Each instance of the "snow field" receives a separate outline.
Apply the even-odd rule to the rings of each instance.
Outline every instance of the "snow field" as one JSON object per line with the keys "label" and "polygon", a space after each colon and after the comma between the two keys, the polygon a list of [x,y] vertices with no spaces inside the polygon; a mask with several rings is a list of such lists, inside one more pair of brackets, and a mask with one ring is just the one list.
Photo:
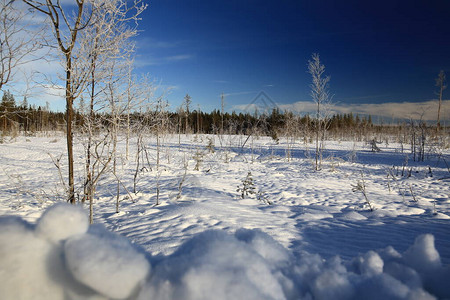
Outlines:
{"label": "snow field", "polygon": [[[364,143],[342,142],[328,142],[322,172],[313,172],[311,156],[312,146],[298,142],[292,149],[292,159],[286,160],[283,140],[277,145],[269,138],[261,138],[250,141],[241,149],[241,137],[223,137],[221,149],[219,139],[215,137],[216,152],[210,154],[206,149],[206,137],[183,136],[179,145],[177,136],[167,136],[162,143],[160,169],[150,166],[138,176],[138,194],[132,193],[133,202],[122,189],[119,213],[115,213],[115,184],[113,178],[104,177],[98,187],[94,210],[95,226],[69,229],[67,224],[84,224],[87,206],[82,214],[57,212],[58,206],[42,214],[45,209],[63,200],[64,189],[59,180],[59,174],[48,153],[58,159],[65,151],[64,139],[56,137],[24,138],[0,146],[0,215],[14,215],[22,218],[2,217],[1,226],[18,235],[2,235],[1,253],[13,252],[11,266],[6,263],[3,274],[17,271],[14,265],[26,261],[30,266],[19,267],[16,275],[1,281],[17,287],[21,278],[28,280],[30,289],[16,289],[26,300],[29,295],[43,295],[54,288],[55,299],[61,299],[60,295],[70,299],[173,299],[183,295],[185,299],[208,299],[212,292],[219,299],[233,298],[237,294],[256,299],[429,299],[450,297],[445,279],[449,278],[450,248],[450,182],[445,164],[433,157],[422,164],[408,160],[411,176],[400,176],[405,156],[394,143],[382,147],[382,152],[370,153]],[[257,190],[263,192],[273,205],[264,204],[253,197],[241,200],[237,189],[250,171]],[[134,171],[134,153],[132,147],[130,159],[121,156],[120,179],[131,190]],[[369,199],[375,208],[373,212],[368,211],[362,193],[352,192],[352,185],[361,179],[362,172]],[[130,278],[122,279],[113,275],[129,261],[130,267],[140,265]],[[77,181],[81,182],[83,172],[82,147],[78,145],[77,150]],[[200,169],[195,172],[193,155],[198,151],[203,153]],[[151,161],[156,157],[154,139],[148,138],[148,148]],[[157,174],[160,188],[160,205],[155,206]],[[66,215],[65,223],[51,216],[61,214]],[[65,175],[65,157],[61,156],[61,168]],[[389,168],[394,170],[395,178],[388,178]],[[184,181],[179,199],[179,184],[184,176]],[[450,162],[449,152],[445,149],[444,158]],[[354,148],[356,158],[348,159]],[[432,178],[428,173],[428,165],[433,170]],[[24,235],[31,244],[21,242]],[[98,255],[91,255],[96,248],[100,250]],[[21,299],[15,293],[11,299]],[[125,148],[122,140],[118,148]],[[185,172],[184,161],[189,162]]]}

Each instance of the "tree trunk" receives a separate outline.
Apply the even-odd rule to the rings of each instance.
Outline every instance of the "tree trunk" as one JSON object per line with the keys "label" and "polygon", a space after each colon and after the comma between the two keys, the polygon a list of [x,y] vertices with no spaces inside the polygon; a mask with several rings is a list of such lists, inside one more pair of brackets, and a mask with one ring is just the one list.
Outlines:
{"label": "tree trunk", "polygon": [[68,200],[71,204],[75,204],[74,185],[74,172],[73,149],[73,134],[72,130],[73,110],[73,98],[71,80],[71,72],[72,64],[71,57],[68,53],[66,56],[66,132],[67,142],[68,164],[68,177],[69,185],[68,196]]}

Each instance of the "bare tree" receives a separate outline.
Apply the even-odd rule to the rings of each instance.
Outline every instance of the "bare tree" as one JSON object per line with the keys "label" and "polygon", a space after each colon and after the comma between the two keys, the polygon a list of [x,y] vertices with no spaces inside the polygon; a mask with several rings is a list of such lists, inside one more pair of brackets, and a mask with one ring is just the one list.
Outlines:
{"label": "bare tree", "polygon": [[34,0],[22,0],[33,9],[45,15],[50,21],[59,51],[63,57],[63,64],[65,72],[65,89],[66,111],[66,132],[68,165],[68,181],[69,185],[68,190],[68,202],[75,204],[74,181],[73,134],[72,128],[73,116],[73,105],[74,101],[83,90],[87,81],[87,75],[89,72],[80,73],[74,72],[73,63],[76,58],[74,54],[78,36],[81,31],[90,25],[93,8],[92,2],[88,0],[75,0],[76,4],[75,7],[71,6],[63,6],[60,0],[48,0],[44,1]]}
{"label": "bare tree", "polygon": [[140,0],[134,0],[129,5],[127,0],[75,0],[72,4],[64,4],[59,0],[22,0],[33,9],[45,15],[50,22],[59,52],[62,54],[65,73],[66,125],[68,161],[69,192],[68,199],[69,203],[75,203],[74,190],[73,145],[73,133],[72,129],[74,101],[86,90],[87,85],[90,85],[90,110],[89,114],[92,115],[96,97],[101,93],[105,96],[104,92],[108,87],[110,92],[114,90],[107,84],[97,92],[96,86],[99,79],[108,77],[101,73],[112,69],[108,66],[101,67],[103,63],[118,60],[124,57],[124,52],[128,53],[129,38],[136,34],[136,27],[128,27],[129,21],[138,21],[138,16],[147,6]]}
{"label": "bare tree", "polygon": [[441,70],[437,78],[436,79],[436,85],[439,89],[439,90],[438,94],[439,98],[437,117],[437,128],[439,131],[440,127],[440,115],[442,99],[443,95],[443,91],[447,88],[446,82],[446,78],[445,74],[443,70]]}
{"label": "bare tree", "polygon": [[[311,96],[313,100],[317,107],[315,124],[316,142],[315,167],[316,171],[320,169],[322,153],[323,153],[323,141],[326,128],[327,117],[326,112],[323,107],[330,103],[331,97],[328,90],[328,84],[330,80],[330,76],[324,76],[325,66],[321,64],[319,54],[312,54],[312,60],[308,60],[308,70],[312,77],[311,92]],[[319,145],[319,136],[322,135],[321,143]]]}
{"label": "bare tree", "polygon": [[28,15],[26,11],[17,6],[21,4],[10,0],[0,0],[0,90],[2,90],[3,86],[13,80],[19,66],[20,66],[36,59],[38,59],[32,55],[41,47],[39,36],[36,32],[31,33],[31,28],[30,26],[34,19]]}
{"label": "bare tree", "polygon": [[291,112],[290,111],[286,111],[284,115],[285,115],[284,126],[284,133],[286,140],[286,157],[288,162],[291,161],[292,157],[292,149],[298,135],[300,126],[299,122],[298,117]]}
{"label": "bare tree", "polygon": [[190,107],[191,101],[192,103],[191,97],[189,94],[186,94],[185,98],[184,96],[184,104],[186,108],[185,115],[185,133],[187,134],[189,131],[189,123]]}
{"label": "bare tree", "polygon": [[225,96],[223,92],[221,95],[221,122],[220,135],[223,135],[224,131],[224,112],[225,100]]}
{"label": "bare tree", "polygon": [[[89,74],[89,83],[85,92],[86,96],[90,100],[87,114],[85,120],[84,132],[87,137],[87,141],[85,145],[86,155],[85,165],[86,173],[83,202],[88,198],[91,206],[93,194],[92,190],[97,181],[94,180],[95,166],[100,157],[92,154],[97,147],[96,133],[102,130],[102,120],[96,117],[96,112],[111,108],[106,116],[110,117],[105,123],[111,122],[112,128],[107,128],[107,132],[113,137],[111,150],[115,150],[115,145],[118,123],[118,112],[115,100],[120,99],[121,107],[125,106],[127,111],[127,129],[130,125],[130,113],[133,108],[133,103],[138,101],[138,95],[131,90],[138,84],[132,74],[132,61],[131,56],[134,50],[134,46],[129,39],[137,34],[136,24],[138,17],[146,7],[138,0],[131,4],[124,0],[112,0],[108,1],[102,0],[93,3],[94,9],[91,19],[92,25],[86,28],[81,34],[79,42],[80,43],[79,58],[80,63],[88,66]],[[128,146],[129,130],[127,130],[127,152],[128,156]],[[113,155],[115,151],[108,151],[108,155]],[[102,160],[109,163],[112,159]],[[126,101],[122,100],[126,94]],[[100,140],[104,140],[104,138],[100,136]],[[119,111],[120,115],[124,109]],[[121,90],[119,94],[116,90]]]}

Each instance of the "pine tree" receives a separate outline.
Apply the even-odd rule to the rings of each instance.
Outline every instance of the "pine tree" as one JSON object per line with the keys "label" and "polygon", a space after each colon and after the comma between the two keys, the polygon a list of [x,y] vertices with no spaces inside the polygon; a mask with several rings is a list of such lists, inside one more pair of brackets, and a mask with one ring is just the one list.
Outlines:
{"label": "pine tree", "polygon": [[253,173],[249,172],[248,173],[246,177],[242,182],[242,187],[238,186],[237,191],[241,193],[241,198],[244,199],[248,196],[255,194],[255,185],[253,181],[252,174]]}

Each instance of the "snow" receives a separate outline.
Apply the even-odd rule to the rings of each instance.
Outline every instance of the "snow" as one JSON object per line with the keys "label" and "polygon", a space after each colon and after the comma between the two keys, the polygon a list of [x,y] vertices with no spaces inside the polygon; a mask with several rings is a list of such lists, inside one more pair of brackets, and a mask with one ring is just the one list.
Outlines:
{"label": "snow", "polygon": [[413,247],[409,248],[404,255],[405,260],[415,267],[416,270],[423,272],[433,272],[441,266],[440,256],[434,246],[434,236],[427,234],[429,235],[422,235],[416,238]]}
{"label": "snow", "polygon": [[78,281],[108,297],[120,299],[130,296],[136,288],[146,277],[150,270],[150,265],[143,253],[139,253],[127,239],[108,232],[102,227],[97,227],[93,226],[87,234],[79,235],[69,239],[64,245],[65,261],[70,272]]}
{"label": "snow", "polygon": [[[101,226],[92,226],[85,233],[68,230],[62,239],[61,231],[56,231],[55,235],[42,234],[41,224],[52,224],[57,227],[83,227],[86,221],[77,217],[81,209],[68,205],[55,205],[47,210],[38,221],[35,227],[17,217],[0,217],[0,260],[2,267],[0,274],[0,291],[4,299],[50,299],[62,299],[68,295],[72,299],[87,297],[104,296],[111,299],[208,299],[213,295],[215,299],[363,299],[430,299],[450,297],[450,287],[444,284],[445,276],[450,275],[450,266],[442,266],[438,252],[435,247],[433,234],[418,235],[413,245],[402,254],[389,247],[379,252],[371,250],[344,264],[339,257],[324,259],[319,255],[303,252],[298,258],[267,234],[259,230],[240,229],[231,235],[223,231],[211,230],[196,235],[179,247],[173,254],[155,258],[145,254],[125,238],[110,232]],[[69,216],[69,226],[61,216]]]}
{"label": "snow", "polygon": [[[59,181],[59,174],[49,156],[58,157],[65,152],[64,139],[53,136],[20,138],[0,145],[0,294],[2,299],[212,299],[419,299],[450,299],[450,238],[450,182],[444,161],[450,161],[449,149],[441,149],[440,157],[431,155],[424,163],[409,161],[407,166],[413,170],[410,177],[400,175],[407,153],[401,153],[399,144],[380,145],[382,152],[370,153],[363,143],[328,141],[323,170],[314,172],[309,152],[311,145],[298,142],[292,148],[292,159],[284,158],[286,144],[276,144],[268,138],[255,139],[243,149],[239,145],[241,136],[225,136],[215,140],[216,153],[205,151],[206,137],[183,136],[180,145],[177,136],[164,136],[159,172],[153,165],[138,174],[138,193],[131,193],[132,198],[122,189],[119,213],[115,213],[115,180],[107,176],[101,179],[94,205],[94,225],[88,226],[88,206],[63,204],[64,187]],[[249,172],[253,175],[256,191],[263,191],[271,205],[257,200],[255,196],[242,199],[236,191]],[[129,160],[121,159],[118,176],[131,192],[135,167],[132,147]],[[367,209],[363,195],[352,191],[351,186],[361,179],[363,171],[368,197],[376,209],[372,212]],[[83,174],[82,147],[76,147],[76,174]],[[199,171],[193,170],[195,163],[191,157],[198,150],[203,151],[203,162]],[[155,157],[155,143],[151,138],[148,142],[149,157]],[[156,206],[156,178],[160,187],[160,204]],[[358,157],[349,162],[346,158],[354,148]],[[392,169],[397,181],[387,177],[388,169]],[[184,158],[189,162],[187,172],[182,167]],[[182,177],[184,181],[180,198],[178,189]],[[433,170],[433,177],[428,174],[428,165]],[[122,141],[117,148],[125,147]]]}
{"label": "snow", "polygon": [[[46,240],[37,236],[34,231],[31,225],[16,217],[1,217],[0,222],[0,294],[3,299],[63,299],[64,286],[54,280],[61,270],[61,262],[58,255],[58,248],[50,243]],[[50,258],[54,258],[50,262]]]}
{"label": "snow", "polygon": [[75,207],[70,207],[68,204],[62,203],[54,206],[46,211],[38,221],[36,227],[36,234],[46,238],[50,241],[56,243],[76,235],[86,233],[88,229],[89,225],[87,214],[82,209]]}

